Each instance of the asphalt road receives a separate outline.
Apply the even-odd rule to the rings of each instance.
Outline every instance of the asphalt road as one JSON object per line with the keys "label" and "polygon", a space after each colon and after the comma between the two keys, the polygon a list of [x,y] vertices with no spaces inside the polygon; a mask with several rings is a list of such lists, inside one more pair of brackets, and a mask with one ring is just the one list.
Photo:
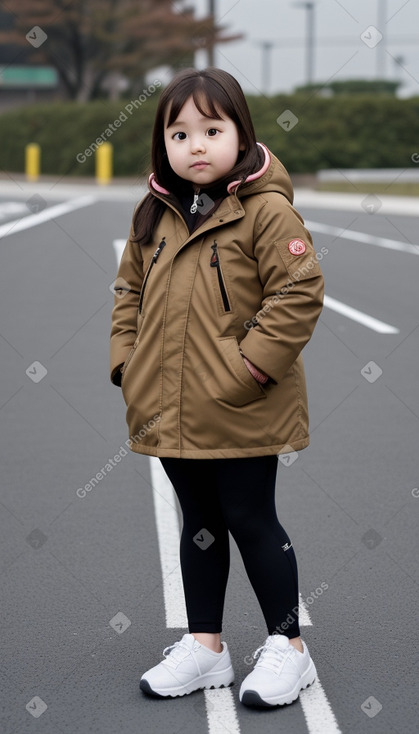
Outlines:
{"label": "asphalt road", "polygon": [[[78,734],[97,733],[232,734],[228,719],[220,709],[217,728],[208,713],[224,703],[200,693],[169,701],[149,699],[137,690],[140,674],[161,659],[162,649],[181,637],[185,629],[167,629],[149,457],[125,453],[84,497],[77,494],[120,450],[127,438],[123,398],[108,378],[108,344],[113,296],[110,289],[117,270],[113,240],[126,238],[138,190],[132,187],[105,190],[15,183],[0,186],[1,281],[0,296],[1,324],[1,540],[2,644],[0,674],[3,703],[1,730],[5,734]],[[311,445],[292,462],[278,465],[277,512],[296,546],[301,590],[313,624],[303,630],[336,722],[334,726],[306,719],[301,700],[277,710],[257,711],[245,708],[238,701],[239,682],[249,671],[248,656],[266,639],[263,619],[233,542],[223,635],[230,647],[238,681],[231,690],[236,719],[234,733],[347,734],[417,732],[417,587],[418,439],[419,418],[418,359],[419,309],[418,304],[419,248],[389,249],[387,240],[418,245],[417,217],[386,207],[384,198],[370,212],[357,200],[337,199],[330,209],[308,195],[301,197],[303,216],[313,224],[316,249],[328,249],[322,260],[327,296],[393,327],[393,333],[382,333],[326,306],[305,355],[311,417]],[[346,232],[345,238],[319,231],[326,225]],[[372,235],[369,242],[352,241],[351,231]]]}

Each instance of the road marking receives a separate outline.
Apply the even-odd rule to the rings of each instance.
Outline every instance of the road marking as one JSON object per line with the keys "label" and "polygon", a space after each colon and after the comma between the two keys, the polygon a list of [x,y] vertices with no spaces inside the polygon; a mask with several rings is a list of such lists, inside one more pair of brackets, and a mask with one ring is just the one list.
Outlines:
{"label": "road marking", "polygon": [[300,693],[300,699],[308,730],[310,734],[341,734],[341,731],[321,683],[318,676],[313,684]]}
{"label": "road marking", "polygon": [[[158,457],[149,456],[151,478],[163,585],[163,593],[167,628],[188,628],[179,556],[180,531],[174,489],[164,470]],[[318,676],[314,684],[300,693],[300,699],[309,734],[342,734]],[[209,734],[241,734],[234,698],[230,688],[204,691]],[[300,594],[299,598],[300,626],[312,625],[308,609]],[[119,262],[125,240],[114,240],[113,245]]]}
{"label": "road marking", "polygon": [[340,238],[363,243],[410,254],[419,255],[419,245],[413,244],[372,235],[357,231],[352,230],[312,221],[306,220],[305,224],[308,230]]}
{"label": "road marking", "polygon": [[117,260],[118,264],[119,264],[121,258],[126,244],[126,240],[122,239],[117,239],[113,240],[113,245]]}
{"label": "road marking", "polygon": [[4,224],[0,226],[0,239],[27,229],[76,210],[91,205],[97,201],[96,197],[90,195],[82,197],[47,208],[41,211]]}
{"label": "road marking", "polygon": [[300,626],[312,626],[312,622],[309,613],[308,608],[302,598],[301,593],[299,593],[299,622]]}
{"label": "road marking", "polygon": [[381,321],[369,315],[326,295],[324,297],[324,306],[357,322],[376,332],[383,334],[396,334],[400,332],[399,329],[391,325]]}
{"label": "road marking", "polygon": [[149,457],[156,523],[163,584],[163,593],[167,628],[187,628],[187,618],[183,592],[183,585],[179,557],[180,531],[174,490],[158,458],[154,457]]}
{"label": "road marking", "polygon": [[235,706],[233,695],[231,688],[221,688],[219,689],[205,689],[204,691],[209,734],[240,734],[240,727]]}
{"label": "road marking", "polygon": [[5,202],[0,202],[0,220],[6,219],[11,216],[22,215],[22,216],[28,212],[28,208],[27,204],[23,202],[13,201],[9,201]]}

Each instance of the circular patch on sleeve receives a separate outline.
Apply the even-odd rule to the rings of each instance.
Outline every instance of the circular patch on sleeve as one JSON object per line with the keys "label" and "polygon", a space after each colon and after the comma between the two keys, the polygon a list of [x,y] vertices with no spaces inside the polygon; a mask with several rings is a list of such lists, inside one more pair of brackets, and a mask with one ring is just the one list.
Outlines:
{"label": "circular patch on sleeve", "polygon": [[305,253],[306,249],[306,245],[303,240],[297,239],[293,239],[295,240],[290,241],[288,245],[288,248],[291,254],[296,255],[301,255]]}

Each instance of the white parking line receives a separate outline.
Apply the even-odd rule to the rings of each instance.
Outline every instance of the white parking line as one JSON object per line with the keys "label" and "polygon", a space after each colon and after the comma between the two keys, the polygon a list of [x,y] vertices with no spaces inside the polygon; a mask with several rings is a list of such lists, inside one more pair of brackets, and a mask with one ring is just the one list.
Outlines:
{"label": "white parking line", "polygon": [[413,244],[373,235],[357,231],[334,226],[322,223],[306,220],[305,224],[308,230],[340,238],[363,243],[410,254],[419,255],[419,245]]}
{"label": "white parking line", "polygon": [[27,229],[76,210],[91,205],[97,201],[96,197],[90,195],[75,199],[50,207],[48,207],[39,212],[8,222],[0,226],[0,239]]}
{"label": "white parking line", "polygon": [[396,327],[381,321],[369,315],[326,295],[324,297],[324,306],[342,315],[363,325],[372,330],[382,334],[397,334],[400,330]]}
{"label": "white parking line", "polygon": [[300,701],[306,721],[308,730],[310,734],[342,734],[334,714],[318,676],[313,684],[300,693]]}
{"label": "white parking line", "polygon": [[7,201],[0,203],[0,220],[6,219],[11,216],[24,215],[28,213],[28,207],[25,202],[17,201]]}
{"label": "white parking line", "polygon": [[117,239],[113,240],[113,245],[117,260],[118,265],[119,263],[121,258],[126,244],[126,240],[122,239]]}
{"label": "white parking line", "polygon": [[187,618],[183,592],[183,585],[179,557],[180,532],[174,490],[158,458],[149,456],[157,532],[163,584],[163,593],[167,628],[187,628]]}
{"label": "white parking line", "polygon": [[233,696],[231,688],[221,688],[219,689],[208,689],[204,690],[208,728],[209,734],[240,734],[240,728]]}

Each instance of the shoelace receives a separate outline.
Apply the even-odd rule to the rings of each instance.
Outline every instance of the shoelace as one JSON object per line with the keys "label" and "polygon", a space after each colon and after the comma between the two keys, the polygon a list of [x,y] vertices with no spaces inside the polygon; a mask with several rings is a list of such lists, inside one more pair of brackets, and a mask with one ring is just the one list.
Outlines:
{"label": "shoelace", "polygon": [[167,647],[163,650],[163,654],[168,664],[176,665],[182,661],[187,655],[191,654],[192,650],[181,640],[176,642],[172,645]]}
{"label": "shoelace", "polygon": [[255,659],[259,658],[257,665],[261,663],[265,667],[275,672],[279,672],[279,671],[288,657],[289,658],[293,650],[282,650],[275,647],[271,644],[265,644],[261,646],[254,652],[253,657]]}

